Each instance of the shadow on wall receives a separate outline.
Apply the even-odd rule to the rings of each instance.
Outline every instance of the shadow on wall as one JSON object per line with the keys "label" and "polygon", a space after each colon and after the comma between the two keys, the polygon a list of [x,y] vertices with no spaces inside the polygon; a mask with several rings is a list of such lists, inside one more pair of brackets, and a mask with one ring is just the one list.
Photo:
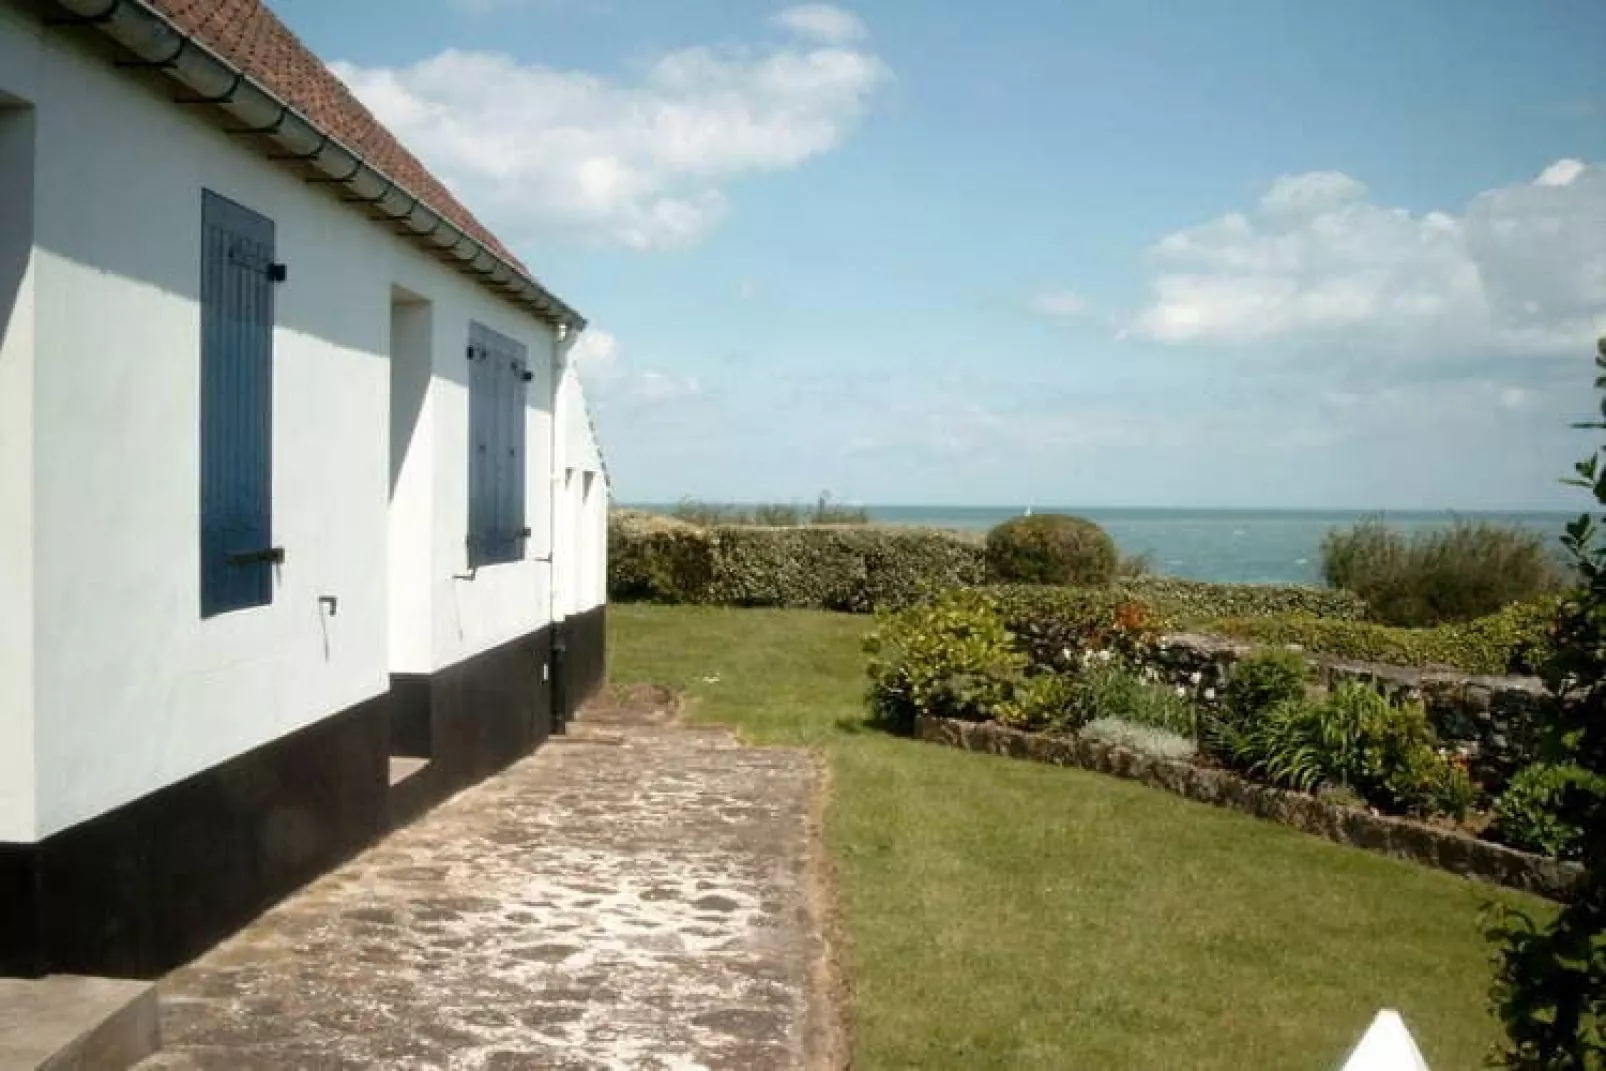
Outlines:
{"label": "shadow on wall", "polygon": [[0,204],[6,207],[0,214],[0,339],[5,339],[18,306],[23,279],[28,266],[33,240],[35,112],[31,107],[0,92]]}

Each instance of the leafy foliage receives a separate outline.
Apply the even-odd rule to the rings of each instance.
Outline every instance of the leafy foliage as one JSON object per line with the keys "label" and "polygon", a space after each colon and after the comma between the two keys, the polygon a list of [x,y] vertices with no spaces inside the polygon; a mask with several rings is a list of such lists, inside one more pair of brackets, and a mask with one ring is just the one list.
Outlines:
{"label": "leafy foliage", "polygon": [[1300,615],[1219,619],[1202,626],[1206,631],[1270,644],[1296,645],[1310,652],[1351,659],[1409,666],[1441,666],[1477,674],[1533,673],[1548,657],[1558,598],[1553,596],[1511,606],[1473,621],[1421,629],[1402,628],[1361,621],[1323,619]]}
{"label": "leafy foliage", "polygon": [[1187,762],[1195,757],[1197,748],[1193,740],[1185,735],[1115,717],[1101,717],[1090,722],[1080,730],[1078,736],[1105,744],[1123,747],[1159,758]]}
{"label": "leafy foliage", "polygon": [[1559,589],[1564,578],[1543,536],[1524,528],[1481,521],[1459,520],[1449,527],[1408,536],[1387,526],[1381,519],[1371,518],[1347,530],[1331,530],[1322,545],[1323,575],[1329,585],[1355,593],[1365,600],[1377,621],[1397,626],[1424,627],[1480,617]]}
{"label": "leafy foliage", "polygon": [[920,714],[975,720],[990,719],[996,710],[1014,701],[1026,667],[1026,658],[1016,650],[993,604],[971,592],[949,592],[897,613],[881,613],[864,643],[870,679],[869,701],[874,720],[895,731],[909,732]]}
{"label": "leafy foliage", "polygon": [[1081,654],[1087,651],[1109,651],[1129,659],[1144,653],[1170,623],[1142,600],[1132,598],[1113,588],[1074,588],[1021,584],[994,586],[979,590],[976,596],[990,601],[1036,671],[1067,671],[1078,665]]}
{"label": "leafy foliage", "polygon": [[1197,714],[1193,704],[1170,688],[1156,683],[1108,652],[1097,652],[1070,676],[1070,708],[1078,726],[1100,718],[1118,718],[1126,723],[1175,734],[1191,740],[1196,736]]}
{"label": "leafy foliage", "polygon": [[1362,620],[1367,614],[1366,602],[1352,592],[1334,589],[1307,586],[1215,583],[1162,576],[1132,576],[1117,580],[1116,586],[1131,597],[1144,601],[1180,622],[1191,623],[1220,618],[1297,614],[1341,620]]}
{"label": "leafy foliage", "polygon": [[609,590],[614,600],[819,609],[867,613],[879,606],[905,606],[933,591],[979,583],[984,567],[980,545],[951,533],[918,528],[865,526],[765,528],[741,525],[701,528],[674,519],[616,510],[609,523]]}
{"label": "leafy foliage", "polygon": [[707,530],[681,521],[647,513],[616,511],[610,514],[608,532],[608,593],[613,600],[681,603],[701,601],[714,572],[715,542]]}
{"label": "leafy foliage", "polygon": [[1575,764],[1535,763],[1518,772],[1495,803],[1490,834],[1493,838],[1517,848],[1567,859],[1578,859],[1582,856],[1584,831],[1573,818],[1592,806],[1599,807],[1601,798],[1606,797],[1606,778]]}
{"label": "leafy foliage", "polygon": [[1227,722],[1216,727],[1219,752],[1235,766],[1274,785],[1310,792],[1326,785],[1345,787],[1382,811],[1399,814],[1465,816],[1476,794],[1466,773],[1439,752],[1424,709],[1417,703],[1396,707],[1366,685],[1345,682],[1322,700],[1287,699],[1248,723]]}
{"label": "leafy foliage", "polygon": [[1115,578],[1120,556],[1113,540],[1100,526],[1084,519],[1065,515],[1042,514],[1014,518],[993,528],[986,537],[986,557],[989,576],[995,581],[1034,584],[1067,585],[1103,585]]}
{"label": "leafy foliage", "polygon": [[1241,659],[1234,668],[1223,694],[1224,706],[1240,724],[1252,723],[1275,707],[1304,697],[1310,672],[1308,664],[1298,653],[1284,649],[1268,649],[1255,652]]}
{"label": "leafy foliage", "polygon": [[[1494,1000],[1510,1041],[1503,1055],[1507,1067],[1553,1071],[1599,1071],[1606,1066],[1606,794],[1586,791],[1563,792],[1552,818],[1582,831],[1577,851],[1587,870],[1573,900],[1546,926],[1518,912],[1497,914],[1489,931],[1501,943]],[[1552,759],[1577,766],[1595,777],[1606,777],[1606,548],[1598,542],[1595,519],[1586,513],[1569,525],[1564,540],[1579,582],[1564,598],[1556,618],[1553,653],[1542,670],[1546,683],[1557,698],[1549,733]],[[1598,505],[1606,506],[1606,472],[1598,445],[1576,468],[1572,484],[1589,490]],[[1601,418],[1579,427],[1606,431],[1606,338],[1599,341],[1594,388],[1601,393]]]}

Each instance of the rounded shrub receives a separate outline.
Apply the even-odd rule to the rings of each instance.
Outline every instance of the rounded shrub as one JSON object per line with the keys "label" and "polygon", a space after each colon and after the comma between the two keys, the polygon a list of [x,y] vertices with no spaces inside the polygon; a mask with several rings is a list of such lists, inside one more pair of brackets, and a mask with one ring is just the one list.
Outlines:
{"label": "rounded shrub", "polygon": [[995,527],[987,534],[986,557],[989,573],[995,581],[1035,584],[1093,586],[1107,584],[1116,576],[1120,561],[1114,540],[1098,525],[1081,518],[1065,515],[1046,514],[1014,518]]}

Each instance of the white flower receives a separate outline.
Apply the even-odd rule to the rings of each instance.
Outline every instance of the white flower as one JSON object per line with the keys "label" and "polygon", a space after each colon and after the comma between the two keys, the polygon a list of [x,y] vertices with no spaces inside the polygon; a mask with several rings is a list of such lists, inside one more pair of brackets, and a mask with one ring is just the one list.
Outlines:
{"label": "white flower", "polygon": [[1067,660],[1072,659],[1072,651],[1067,647],[1062,649],[1062,657]]}
{"label": "white flower", "polygon": [[1175,689],[1175,694],[1179,697],[1185,697],[1187,693],[1187,689],[1183,686],[1179,685]]}
{"label": "white flower", "polygon": [[1196,685],[1202,682],[1202,673],[1199,671],[1194,671],[1189,678],[1190,682]]}
{"label": "white flower", "polygon": [[1211,701],[1215,699],[1216,693],[1214,688],[1206,688],[1203,693],[1203,698],[1207,701]]}
{"label": "white flower", "polygon": [[1110,662],[1114,654],[1109,650],[1101,650],[1097,656],[1100,662],[1106,663]]}

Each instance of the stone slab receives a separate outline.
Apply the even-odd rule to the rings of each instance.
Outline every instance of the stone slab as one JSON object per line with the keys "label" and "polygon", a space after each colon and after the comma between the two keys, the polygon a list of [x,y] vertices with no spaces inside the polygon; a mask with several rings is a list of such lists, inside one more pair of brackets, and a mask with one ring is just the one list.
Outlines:
{"label": "stone slab", "polygon": [[53,975],[35,979],[0,978],[0,1071],[123,1071],[155,1052],[160,1042],[156,986],[148,982],[63,975]]}

